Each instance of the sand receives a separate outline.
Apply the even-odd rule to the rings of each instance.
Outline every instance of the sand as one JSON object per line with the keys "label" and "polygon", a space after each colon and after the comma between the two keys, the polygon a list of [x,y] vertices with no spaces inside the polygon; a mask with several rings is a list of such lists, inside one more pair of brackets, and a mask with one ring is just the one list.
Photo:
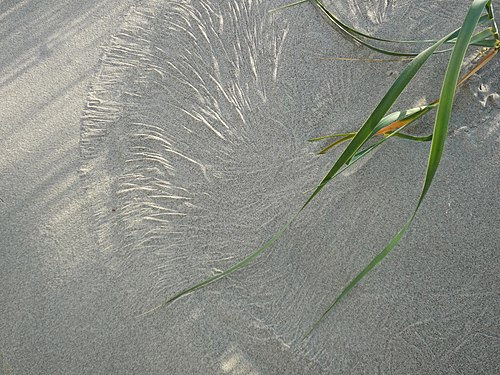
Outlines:
{"label": "sand", "polygon": [[[498,322],[499,294],[498,238],[499,132],[500,127],[498,58],[459,90],[442,164],[428,198],[401,244],[303,343],[300,339],[341,288],[377,253],[411,213],[420,193],[429,145],[394,140],[330,184],[302,214],[282,239],[248,268],[150,315],[137,316],[188,285],[226,268],[260,246],[303,204],[309,192],[328,170],[338,153],[317,157],[319,145],[306,142],[311,137],[358,128],[404,66],[402,62],[376,63],[336,61],[331,56],[375,56],[343,39],[309,4],[271,15],[267,11],[281,3],[261,0],[235,2],[126,1],[40,3],[30,1],[1,4],[0,87],[3,103],[0,112],[2,156],[0,160],[0,370],[7,374],[242,374],[478,373],[493,374],[500,371]],[[459,25],[469,2],[407,2],[367,1],[326,2],[329,8],[357,27],[377,35],[401,38],[432,36],[440,22],[445,22],[443,33]],[[397,104],[400,109],[437,98],[446,63],[445,55],[435,57]],[[428,134],[434,117],[428,115],[412,131],[417,134]]]}

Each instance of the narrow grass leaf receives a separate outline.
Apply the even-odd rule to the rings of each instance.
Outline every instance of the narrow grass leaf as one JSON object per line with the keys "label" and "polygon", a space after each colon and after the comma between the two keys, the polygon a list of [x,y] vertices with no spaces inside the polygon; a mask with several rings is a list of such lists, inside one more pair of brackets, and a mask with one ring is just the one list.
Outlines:
{"label": "narrow grass leaf", "polygon": [[331,179],[340,173],[344,164],[352,165],[355,161],[351,160],[356,153],[369,138],[373,135],[373,131],[405,87],[423,64],[441,44],[447,40],[456,36],[458,32],[458,29],[445,37],[435,44],[424,51],[409,63],[369,118],[365,123],[328,173],[297,213],[261,247],[227,270],[206,279],[194,285],[179,292],[166,301],[145,313],[148,314],[167,305],[184,296],[213,283],[247,266],[280,238],[299,214],[315,197]]}
{"label": "narrow grass leaf", "polygon": [[344,33],[344,34],[358,43],[370,49],[383,54],[394,56],[416,56],[418,53],[409,53],[394,51],[389,50],[377,47],[371,44],[366,42],[359,37],[360,36],[366,37],[370,39],[381,40],[378,38],[372,37],[362,33],[348,26],[342,22],[329,11],[324,5],[321,1],[317,0],[311,0],[333,24],[338,27],[338,29]]}
{"label": "narrow grass leaf", "polygon": [[368,265],[352,279],[325,311],[306,334],[304,338],[308,336],[343,298],[394,249],[409,228],[415,217],[418,210],[427,194],[437,170],[442,155],[458,80],[462,63],[473,32],[477,24],[483,9],[490,0],[474,0],[469,10],[461,28],[448,65],[442,87],[440,101],[436,117],[433,135],[424,184],[421,194],[416,207],[413,213],[404,225],[380,253],[376,255]]}
{"label": "narrow grass leaf", "polygon": [[332,143],[320,151],[319,154],[324,154],[330,150],[331,149],[340,144],[345,142],[354,137],[354,135],[351,135],[344,137]]}
{"label": "narrow grass leaf", "polygon": [[413,141],[420,142],[427,142],[432,140],[432,134],[425,136],[415,136],[407,134],[399,133],[398,132],[395,136],[399,138]]}
{"label": "narrow grass leaf", "polygon": [[279,11],[287,9],[310,1],[311,0],[300,0],[295,2],[287,4],[286,4],[282,6],[269,10],[270,13]]}
{"label": "narrow grass leaf", "polygon": [[[438,48],[447,40],[458,35],[459,28],[441,39],[435,44],[423,51],[408,64],[387,92],[375,109],[337,160],[334,165],[305,203],[303,207],[307,206],[332,178],[340,168],[350,160],[353,156],[380,128],[380,122],[402,92],[422,66],[433,53]],[[388,116],[400,113],[396,112]]]}
{"label": "narrow grass leaf", "polygon": [[[401,130],[408,126],[408,122],[371,146],[362,149],[363,145],[378,131],[382,128],[380,124],[387,112],[404,89],[427,59],[443,44],[459,36],[457,40],[457,47],[463,48],[463,40],[468,36],[465,46],[467,46],[475,26],[467,29],[467,34],[463,33],[458,34],[459,29],[451,33],[420,53],[411,61],[391,87],[374,111],[353,138],[347,147],[330,170],[296,214],[289,220],[266,242],[258,249],[228,269],[179,292],[161,304],[143,314],[147,314],[165,306],[184,296],[209,285],[247,266],[276,242],[285,232],[295,220],[301,212],[315,197],[327,183],[393,136],[397,136]],[[442,153],[440,142],[445,142],[442,133],[437,139],[433,137],[426,180],[421,197],[414,213],[410,219],[379,255],[345,287],[339,296],[320,319],[313,328],[317,326],[338,301],[342,299],[369,271],[385,257],[399,241],[411,223],[430,185]],[[483,8],[487,0],[475,0],[472,9],[476,10],[477,4],[482,4]],[[447,76],[453,76],[445,80],[447,87],[454,76],[455,66]],[[477,11],[467,17],[468,22],[472,24]],[[459,64],[458,72],[453,87],[452,102],[455,87],[463,55],[462,55]],[[439,117],[441,125],[446,118],[446,112]],[[417,115],[423,108],[419,108],[415,113],[406,116]],[[452,59],[458,61],[459,57],[453,57],[457,53],[453,52]],[[402,115],[401,111],[396,113],[395,118]],[[436,119],[435,133],[439,123]],[[322,4],[317,0],[311,0],[317,3]],[[477,24],[478,16],[475,21]]]}
{"label": "narrow grass leaf", "polygon": [[322,140],[340,137],[345,137],[350,136],[354,137],[356,133],[357,132],[351,132],[347,133],[337,133],[329,135],[323,136],[317,138],[313,138],[308,140],[310,142],[320,141]]}
{"label": "narrow grass leaf", "polygon": [[412,123],[424,115],[437,106],[437,101],[426,106],[419,107],[419,110],[412,113],[411,112],[406,116],[391,123],[385,126],[377,126],[375,131],[375,135],[383,135],[388,132],[392,131],[399,128],[404,125]]}
{"label": "narrow grass leaf", "polygon": [[[363,37],[368,39],[385,42],[396,43],[437,43],[437,40],[406,41],[386,39],[376,37],[366,34],[347,25],[329,11],[320,0],[311,0],[333,24],[337,26],[342,32],[355,41],[368,48],[380,53],[393,56],[411,57],[419,55],[416,53],[408,53],[396,51],[393,51],[377,47],[367,42],[358,37]],[[451,49],[445,49],[447,50],[436,51],[433,53],[443,53],[451,51]],[[454,43],[456,39],[455,38],[451,38],[444,43]],[[486,15],[479,21],[488,21],[488,16]]]}
{"label": "narrow grass leaf", "polygon": [[368,34],[362,32],[344,23],[337,17],[332,14],[324,5],[320,0],[312,0],[313,3],[316,3],[327,16],[330,20],[349,33],[353,34],[369,39],[382,42],[394,43],[405,44],[424,44],[435,43],[439,40],[401,40],[387,39],[378,37]]}
{"label": "narrow grass leaf", "polygon": [[176,300],[193,292],[209,285],[247,266],[251,263],[277,241],[285,232],[300,213],[300,210],[266,242],[258,249],[228,269],[187,288],[182,290],[167,300],[153,308],[139,315],[142,316],[150,314],[159,309],[163,308]]}

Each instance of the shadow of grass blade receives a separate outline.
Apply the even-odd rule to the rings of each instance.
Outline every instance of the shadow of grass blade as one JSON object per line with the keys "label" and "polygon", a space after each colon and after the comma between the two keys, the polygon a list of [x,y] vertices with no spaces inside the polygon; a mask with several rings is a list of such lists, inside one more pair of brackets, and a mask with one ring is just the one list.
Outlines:
{"label": "shadow of grass blade", "polygon": [[391,240],[382,251],[378,253],[366,267],[353,278],[329,306],[322,315],[313,325],[309,331],[304,335],[303,339],[310,335],[313,330],[317,327],[332,310],[362,279],[390,253],[399,242],[406,232],[412,223],[420,206],[425,198],[439,165],[443,150],[458,80],[463,60],[474,30],[486,5],[491,3],[491,0],[474,0],[468,11],[457,38],[445,75],[442,87],[440,101],[437,112],[425,179],[422,191],[416,207],[413,213],[405,224]]}

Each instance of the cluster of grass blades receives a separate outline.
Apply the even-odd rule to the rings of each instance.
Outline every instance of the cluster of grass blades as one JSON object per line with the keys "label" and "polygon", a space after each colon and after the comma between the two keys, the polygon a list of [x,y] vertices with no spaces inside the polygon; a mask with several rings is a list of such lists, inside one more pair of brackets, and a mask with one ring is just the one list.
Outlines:
{"label": "cluster of grass blades", "polygon": [[[308,336],[325,318],[340,301],[347,296],[352,289],[392,251],[402,238],[412,223],[417,212],[428,192],[439,165],[443,151],[456,90],[462,84],[472,75],[488,63],[496,54],[500,47],[500,40],[494,17],[491,0],[473,0],[461,27],[438,40],[402,41],[383,39],[368,35],[348,26],[330,12],[320,0],[302,0],[279,9],[283,9],[310,1],[344,34],[361,45],[383,54],[411,59],[371,114],[358,131],[320,137],[310,140],[315,141],[336,138],[334,142],[321,151],[321,154],[344,142],[349,142],[327,174],[315,188],[298,212],[293,215],[271,238],[255,251],[228,269],[191,286],[179,292],[161,304],[143,314],[148,314],[169,304],[182,297],[217,281],[247,266],[279,240],[285,232],[299,215],[331,180],[392,137],[412,141],[430,141],[431,143],[425,179],[421,193],[414,210],[406,222],[387,244],[341,291],[333,300],[316,322],[305,333],[304,338]],[[443,81],[440,98],[426,105],[387,114],[399,96],[427,60],[435,53],[445,53],[451,50],[451,55]],[[402,133],[407,126],[433,109],[438,109],[432,134],[425,137],[418,137]],[[459,76],[466,52],[469,46],[478,46],[484,49],[482,58],[459,81]],[[415,54],[386,49],[375,46],[373,42],[388,43],[412,43],[429,44],[430,46]],[[474,33],[478,25],[486,25],[484,30]],[[439,49],[449,44],[452,48]]]}

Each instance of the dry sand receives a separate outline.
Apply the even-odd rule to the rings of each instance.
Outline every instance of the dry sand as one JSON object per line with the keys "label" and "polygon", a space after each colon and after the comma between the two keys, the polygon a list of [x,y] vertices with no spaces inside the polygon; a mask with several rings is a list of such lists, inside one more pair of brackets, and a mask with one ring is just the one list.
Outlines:
{"label": "dry sand", "polygon": [[[357,129],[403,67],[403,62],[377,63],[335,61],[329,56],[375,56],[341,38],[309,4],[271,15],[268,10],[285,2],[259,0],[225,1],[67,1],[48,3],[6,1],[0,4],[0,90],[2,98],[0,140],[3,151],[0,161],[0,373],[11,374],[349,374],[367,373],[490,374],[500,373],[498,242],[500,127],[498,57],[459,90],[442,164],[429,196],[413,226],[400,245],[304,343],[299,340],[344,284],[374,256],[412,211],[420,192],[429,145],[394,140],[327,187],[299,218],[282,240],[250,267],[147,317],[136,316],[191,283],[227,267],[259,246],[298,209],[338,154],[317,157],[318,146],[306,140],[326,133]],[[381,36],[404,38],[433,36],[440,21],[445,23],[442,34],[458,26],[470,2],[360,1],[327,2],[329,7],[352,25]],[[437,98],[446,61],[445,55],[435,57],[396,106],[404,108]],[[413,132],[427,134],[434,118],[428,115]]]}

